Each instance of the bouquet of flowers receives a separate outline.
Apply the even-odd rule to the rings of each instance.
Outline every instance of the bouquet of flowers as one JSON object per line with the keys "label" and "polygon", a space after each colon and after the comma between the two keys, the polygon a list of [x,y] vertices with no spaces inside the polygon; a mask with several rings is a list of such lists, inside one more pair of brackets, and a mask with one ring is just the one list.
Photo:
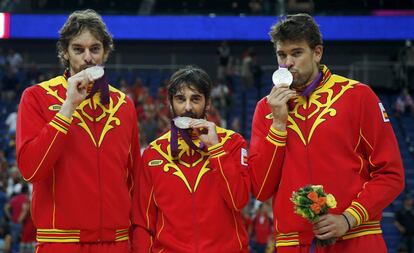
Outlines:
{"label": "bouquet of flowers", "polygon": [[[294,203],[294,207],[295,213],[301,216],[309,221],[313,223],[318,221],[321,216],[328,213],[329,208],[336,208],[336,201],[333,195],[325,193],[322,185],[306,185],[305,187],[301,188],[297,191],[292,193],[291,201]],[[323,240],[316,239],[316,245],[320,246],[324,246],[329,245],[335,243],[336,239],[332,238],[333,239]]]}

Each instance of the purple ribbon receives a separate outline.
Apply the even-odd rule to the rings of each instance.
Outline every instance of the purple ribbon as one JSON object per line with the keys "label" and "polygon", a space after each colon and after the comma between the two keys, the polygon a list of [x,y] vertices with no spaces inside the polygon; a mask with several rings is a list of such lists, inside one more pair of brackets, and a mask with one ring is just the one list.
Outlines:
{"label": "purple ribbon", "polygon": [[92,97],[96,92],[100,91],[100,100],[101,104],[106,105],[109,103],[109,86],[106,73],[104,73],[104,75],[99,79],[95,81],[94,82],[92,89],[88,96],[86,98],[88,99]]}
{"label": "purple ribbon", "polygon": [[200,146],[196,146],[191,139],[188,129],[181,129],[179,128],[175,125],[173,119],[171,122],[171,141],[170,139],[171,150],[172,156],[174,159],[178,157],[178,132],[180,135],[190,148],[194,150],[204,150],[205,146],[203,142],[200,142]]}
{"label": "purple ribbon", "polygon": [[322,73],[320,72],[318,72],[318,74],[314,80],[308,85],[304,91],[302,91],[301,96],[306,97],[310,95],[316,88],[319,84],[322,79]]}
{"label": "purple ribbon", "polygon": [[311,245],[310,244],[310,249],[309,253],[315,253],[316,241],[316,239],[313,239]]}
{"label": "purple ribbon", "polygon": [[[106,73],[104,71],[104,75],[99,79],[95,81],[91,90],[91,91],[86,98],[87,99],[91,98],[96,92],[100,91],[100,100],[101,104],[106,105],[109,103],[109,84],[108,82]],[[71,76],[70,73],[68,69],[66,69],[64,73],[64,77],[67,79]]]}

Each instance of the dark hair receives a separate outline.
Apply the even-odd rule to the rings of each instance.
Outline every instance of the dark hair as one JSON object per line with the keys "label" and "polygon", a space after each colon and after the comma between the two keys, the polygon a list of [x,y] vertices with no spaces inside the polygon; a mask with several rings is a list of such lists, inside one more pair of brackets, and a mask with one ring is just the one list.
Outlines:
{"label": "dark hair", "polygon": [[269,34],[276,50],[276,43],[279,42],[292,41],[296,42],[305,40],[308,44],[311,49],[315,49],[317,45],[323,45],[322,36],[318,25],[315,21],[309,14],[302,14],[289,15],[282,19],[277,23],[272,26]]}
{"label": "dark hair", "polygon": [[102,42],[104,49],[105,53],[109,54],[114,48],[112,36],[109,33],[106,26],[101,17],[98,13],[91,9],[76,11],[71,14],[68,18],[65,23],[62,27],[59,32],[59,39],[57,43],[57,49],[58,57],[63,65],[68,68],[69,62],[63,57],[68,48],[70,41],[75,37],[79,35],[86,30],[87,30],[97,39]]}
{"label": "dark hair", "polygon": [[21,189],[21,193],[25,194],[29,193],[29,187],[27,183],[23,183]]}
{"label": "dark hair", "polygon": [[208,74],[203,70],[197,67],[193,66],[187,66],[181,69],[180,69],[173,74],[170,79],[168,86],[168,97],[171,103],[172,99],[173,101],[173,96],[179,91],[185,87],[193,88],[204,95],[206,101],[210,99],[210,95],[212,84],[211,80]]}

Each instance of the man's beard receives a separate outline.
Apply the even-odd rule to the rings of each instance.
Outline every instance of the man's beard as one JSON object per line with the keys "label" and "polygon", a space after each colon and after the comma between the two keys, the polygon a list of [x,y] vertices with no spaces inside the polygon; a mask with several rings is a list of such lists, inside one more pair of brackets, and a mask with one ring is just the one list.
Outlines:
{"label": "man's beard", "polygon": [[[297,78],[298,79],[294,79],[291,85],[291,89],[295,90],[296,91],[301,92],[306,89],[306,88],[312,80],[310,80],[310,77],[312,76],[308,76],[308,78],[303,78],[303,76],[300,76],[298,73],[297,75],[296,74]],[[304,80],[306,79],[306,81]]]}
{"label": "man's beard", "polygon": [[306,84],[300,81],[293,81],[291,85],[291,88],[296,91],[302,91],[306,88]]}

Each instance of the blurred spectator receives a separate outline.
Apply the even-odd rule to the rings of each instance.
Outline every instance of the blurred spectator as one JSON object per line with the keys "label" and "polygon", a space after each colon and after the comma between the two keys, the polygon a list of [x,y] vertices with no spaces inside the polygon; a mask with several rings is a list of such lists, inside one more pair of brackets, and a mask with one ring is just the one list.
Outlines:
{"label": "blurred spectator", "polygon": [[5,209],[6,204],[8,203],[9,199],[7,195],[5,190],[4,183],[2,182],[0,182],[0,222],[6,220],[5,213],[4,209]]}
{"label": "blurred spectator", "polygon": [[401,236],[400,245],[401,248],[406,248],[408,253],[412,253],[413,248],[414,226],[414,217],[413,200],[411,195],[407,194],[404,198],[402,208],[395,213],[395,225],[400,233]]}
{"label": "blurred spectator", "polygon": [[397,98],[394,105],[396,116],[401,116],[405,114],[406,112],[410,112],[411,115],[414,116],[414,101],[409,92],[407,88],[403,88],[400,95]]}
{"label": "blurred spectator", "polygon": [[3,47],[0,47],[0,69],[2,69],[6,66],[7,60],[5,55],[4,54]]}
{"label": "blurred spectator", "polygon": [[232,120],[230,127],[230,129],[236,132],[239,132],[240,134],[241,128],[240,118],[238,117],[234,117]]}
{"label": "blurred spectator", "polygon": [[262,0],[250,0],[248,4],[249,5],[250,13],[253,15],[262,15],[263,13],[263,5]]}
{"label": "blurred spectator", "polygon": [[251,55],[252,59],[251,64],[251,70],[253,78],[253,83],[256,88],[257,92],[257,101],[259,101],[262,97],[261,93],[262,85],[262,76],[263,72],[262,68],[257,59],[257,54],[254,52],[252,52]]}
{"label": "blurred spectator", "polygon": [[6,155],[4,150],[0,149],[0,175],[2,175],[2,176],[7,174],[8,176],[8,172],[9,166]]}
{"label": "blurred spectator", "polygon": [[[227,117],[228,108],[230,105],[231,101],[231,97],[229,93],[229,89],[225,83],[218,81],[216,81],[214,86],[211,92],[211,98],[213,106],[217,109],[220,114],[221,119],[225,121]],[[225,128],[226,128],[226,122],[221,122],[221,126]]]}
{"label": "blurred spectator", "polygon": [[226,41],[222,41],[220,45],[217,49],[218,60],[217,79],[220,80],[225,80],[227,75],[228,75],[229,68],[231,55],[230,47],[228,45]]}
{"label": "blurred spectator", "polygon": [[20,53],[16,52],[14,49],[10,48],[9,49],[7,59],[7,61],[13,74],[16,74],[19,70],[23,63],[23,59]]}
{"label": "blurred spectator", "polygon": [[272,221],[269,215],[269,212],[266,203],[261,203],[258,208],[252,222],[252,230],[251,234],[252,242],[252,253],[265,253],[268,243],[272,233]]}
{"label": "blurred spectator", "polygon": [[15,164],[16,162],[16,146],[15,137],[15,133],[9,133],[9,134],[5,136],[7,141],[6,157],[9,164]]}
{"label": "blurred spectator", "polygon": [[158,96],[155,101],[156,114],[157,118],[157,137],[158,137],[170,130],[170,117],[171,119],[170,112],[170,108],[168,100],[168,93],[167,88],[169,81],[169,79],[165,79],[162,83],[162,85],[158,88],[158,92],[157,96]]}
{"label": "blurred spectator", "polygon": [[244,52],[242,56],[242,61],[240,74],[242,81],[243,89],[246,90],[247,88],[252,86],[254,82],[253,78],[252,67],[252,55],[254,55],[254,51],[253,48],[249,48],[244,51]]}
{"label": "blurred spectator", "polygon": [[250,239],[250,235],[252,230],[252,220],[250,214],[251,208],[248,204],[245,208],[243,208],[241,212],[242,216],[241,215],[246,231],[248,232],[248,236]]}
{"label": "blurred spectator", "polygon": [[21,192],[22,187],[21,180],[21,175],[16,165],[13,165],[9,170],[9,176],[7,184],[7,191],[6,191],[8,196],[11,197]]}
{"label": "blurred spectator", "polygon": [[134,100],[134,99],[135,93],[134,95],[133,89],[128,83],[125,79],[126,78],[120,78],[118,81],[119,85],[119,89],[127,95],[130,99]]}
{"label": "blurred spectator", "polygon": [[400,253],[411,253],[409,252],[408,251],[406,247],[402,245],[400,245],[397,249],[397,251],[395,252]]}
{"label": "blurred spectator", "polygon": [[5,209],[5,215],[9,218],[10,222],[10,230],[12,238],[12,253],[19,252],[19,246],[21,238],[22,226],[25,219],[27,215],[27,210],[29,203],[29,195],[28,197],[29,188],[27,184],[23,184],[21,188],[21,192],[12,197],[9,203],[6,204]]}
{"label": "blurred spectator", "polygon": [[3,220],[1,220],[0,223],[0,253],[10,253],[11,251],[12,238],[10,232],[9,225]]}
{"label": "blurred spectator", "polygon": [[17,106],[18,108],[17,104],[14,110],[15,111],[10,112],[6,119],[5,123],[8,129],[8,133],[11,134],[15,134],[16,130],[17,111]]}
{"label": "blurred spectator", "polygon": [[32,220],[30,213],[30,203],[26,204],[28,205],[24,205],[23,214],[24,218],[21,236],[20,247],[20,252],[18,253],[33,253],[35,248],[36,238],[36,229]]}
{"label": "blurred spectator", "polygon": [[135,103],[136,106],[138,102],[138,99],[142,93],[143,91],[144,85],[143,87],[142,79],[140,77],[136,77],[135,81],[131,88],[133,96],[133,100]]}
{"label": "blurred spectator", "polygon": [[406,84],[405,86],[409,88],[414,86],[414,46],[413,48],[412,43],[409,39],[405,42],[405,46],[401,49],[400,56],[400,61],[402,65],[404,71],[406,75]]}
{"label": "blurred spectator", "polygon": [[240,69],[241,82],[242,86],[241,97],[241,135],[245,135],[247,131],[247,93],[249,89],[253,86],[254,82],[253,74],[252,70],[253,58],[252,56],[255,54],[254,49],[250,47],[244,51],[242,58],[241,71]]}
{"label": "blurred spectator", "polygon": [[314,4],[313,0],[287,0],[287,12],[290,13],[305,13],[312,14],[314,9]]}
{"label": "blurred spectator", "polygon": [[225,121],[223,122],[219,112],[214,106],[211,106],[210,109],[207,114],[207,120],[211,122],[213,122],[219,127],[225,127],[222,125],[227,123]]}
{"label": "blurred spectator", "polygon": [[10,65],[6,65],[5,73],[1,79],[1,85],[2,83],[1,91],[1,95],[0,99],[9,102],[14,100],[16,96],[16,92],[19,88],[19,80],[16,73],[14,73]]}
{"label": "blurred spectator", "polygon": [[158,123],[156,117],[155,108],[153,107],[148,107],[145,111],[145,120],[143,120],[141,124],[141,128],[147,144],[151,142],[157,138],[158,130]]}

